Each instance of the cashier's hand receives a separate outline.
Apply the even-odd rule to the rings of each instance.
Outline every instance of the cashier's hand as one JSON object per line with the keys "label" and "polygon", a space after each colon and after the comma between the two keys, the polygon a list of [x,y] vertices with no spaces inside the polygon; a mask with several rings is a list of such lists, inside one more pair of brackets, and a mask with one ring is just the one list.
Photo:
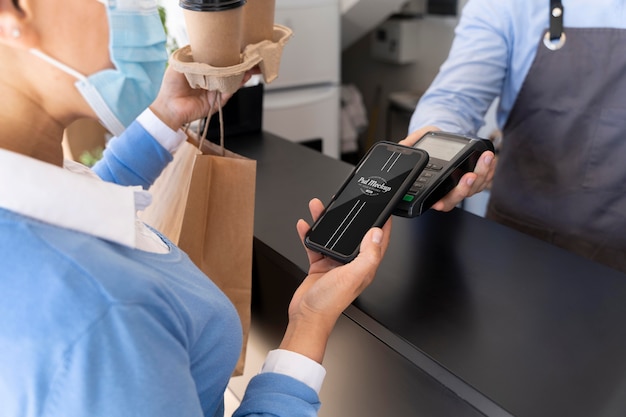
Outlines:
{"label": "cashier's hand", "polygon": [[[462,176],[457,186],[439,201],[433,204],[432,208],[439,211],[450,211],[464,199],[482,191],[491,185],[495,171],[496,164],[494,152],[489,151],[485,151],[479,159],[473,172],[469,172]],[[413,132],[398,143],[408,146],[412,146],[425,134],[430,131],[438,131],[442,130],[434,126],[427,126]]]}
{"label": "cashier's hand", "polygon": [[[202,89],[195,89],[191,88],[184,74],[181,73],[168,66],[165,73],[159,93],[155,101],[150,105],[150,109],[165,123],[174,130],[181,128],[185,124],[207,117],[209,113],[214,114],[217,110],[216,91],[209,91]],[[255,67],[246,72],[241,85],[245,84],[250,78],[254,74],[260,73],[259,67]],[[221,100],[222,108],[226,103],[231,95],[222,94]],[[213,103],[216,107],[212,108]]]}
{"label": "cashier's hand", "polygon": [[[378,267],[388,246],[391,229],[391,219],[381,228],[372,228],[362,240],[359,255],[351,262],[344,265],[305,248],[310,264],[308,275],[293,295],[288,311],[289,322],[280,348],[300,353],[320,363],[323,358],[328,339],[340,315],[373,280]],[[309,204],[309,209],[314,220],[320,216],[324,208],[321,200],[313,199]],[[301,219],[297,224],[297,230],[302,242],[310,227],[307,222]]]}

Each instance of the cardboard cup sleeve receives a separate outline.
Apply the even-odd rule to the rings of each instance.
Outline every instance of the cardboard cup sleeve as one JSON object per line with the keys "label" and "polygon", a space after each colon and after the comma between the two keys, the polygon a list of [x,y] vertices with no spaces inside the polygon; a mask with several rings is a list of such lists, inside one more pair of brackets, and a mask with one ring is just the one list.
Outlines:
{"label": "cardboard cup sleeve", "polygon": [[188,33],[191,51],[195,62],[203,63],[218,67],[227,67],[240,63],[240,47],[242,40],[242,30],[243,20],[242,7],[212,12],[183,9],[183,13]]}

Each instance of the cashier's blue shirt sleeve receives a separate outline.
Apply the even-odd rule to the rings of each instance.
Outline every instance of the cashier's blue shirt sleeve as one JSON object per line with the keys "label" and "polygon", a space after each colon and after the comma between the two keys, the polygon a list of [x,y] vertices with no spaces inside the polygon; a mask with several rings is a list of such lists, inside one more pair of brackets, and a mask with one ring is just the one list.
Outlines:
{"label": "cashier's blue shirt sleeve", "polygon": [[120,136],[112,139],[108,144],[103,154],[103,158],[93,167],[93,171],[103,180],[122,185],[139,185],[145,189],[149,188],[167,165],[173,158],[172,154],[150,135],[146,129],[138,122],[134,121]]}
{"label": "cashier's blue shirt sleeve", "polygon": [[[427,125],[434,125],[445,131],[468,134],[475,134],[482,125],[485,113],[495,98],[500,97],[496,117],[499,128],[503,128],[532,65],[544,34],[549,25],[549,1],[543,0],[505,1],[499,0],[470,0],[464,7],[447,60],[443,63],[438,74],[419,102],[410,122],[409,133]],[[599,28],[626,28],[623,2],[615,0],[570,0],[564,4],[564,23],[566,33],[568,27]]]}
{"label": "cashier's blue shirt sleeve", "polygon": [[534,58],[539,41],[548,22],[549,3],[544,0],[531,0],[520,2],[493,0],[470,0],[463,10],[447,60],[442,65],[438,74],[421,99],[411,119],[409,132],[428,125],[434,125],[445,131],[474,134],[484,123],[484,115],[495,98],[500,97],[500,106],[497,113],[498,124],[502,127],[513,105]]}

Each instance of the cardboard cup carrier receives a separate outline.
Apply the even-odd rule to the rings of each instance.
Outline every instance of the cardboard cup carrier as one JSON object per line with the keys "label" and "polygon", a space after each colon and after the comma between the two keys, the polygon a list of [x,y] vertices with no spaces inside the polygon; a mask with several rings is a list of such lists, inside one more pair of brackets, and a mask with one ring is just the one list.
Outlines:
{"label": "cardboard cup carrier", "polygon": [[292,32],[289,28],[274,24],[275,0],[180,0],[179,4],[183,8],[190,44],[174,52],[170,58],[170,63],[175,70],[184,73],[191,87],[231,94],[238,90],[246,72],[258,65],[266,83],[270,83],[277,77],[282,51]]}

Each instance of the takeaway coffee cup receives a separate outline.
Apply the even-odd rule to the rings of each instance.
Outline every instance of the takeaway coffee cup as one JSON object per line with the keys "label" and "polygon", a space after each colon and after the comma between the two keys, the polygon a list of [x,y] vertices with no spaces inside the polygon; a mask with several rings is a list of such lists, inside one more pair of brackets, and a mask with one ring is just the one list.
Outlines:
{"label": "takeaway coffee cup", "polygon": [[240,51],[241,51],[243,19],[243,7],[247,0],[180,0],[179,4],[183,11],[192,54],[194,61],[217,67],[227,67],[239,64],[241,59]]}
{"label": "takeaway coffee cup", "polygon": [[275,7],[275,0],[248,0],[243,7],[243,28],[242,51],[248,45],[258,43],[265,40],[273,40],[274,19]]}

